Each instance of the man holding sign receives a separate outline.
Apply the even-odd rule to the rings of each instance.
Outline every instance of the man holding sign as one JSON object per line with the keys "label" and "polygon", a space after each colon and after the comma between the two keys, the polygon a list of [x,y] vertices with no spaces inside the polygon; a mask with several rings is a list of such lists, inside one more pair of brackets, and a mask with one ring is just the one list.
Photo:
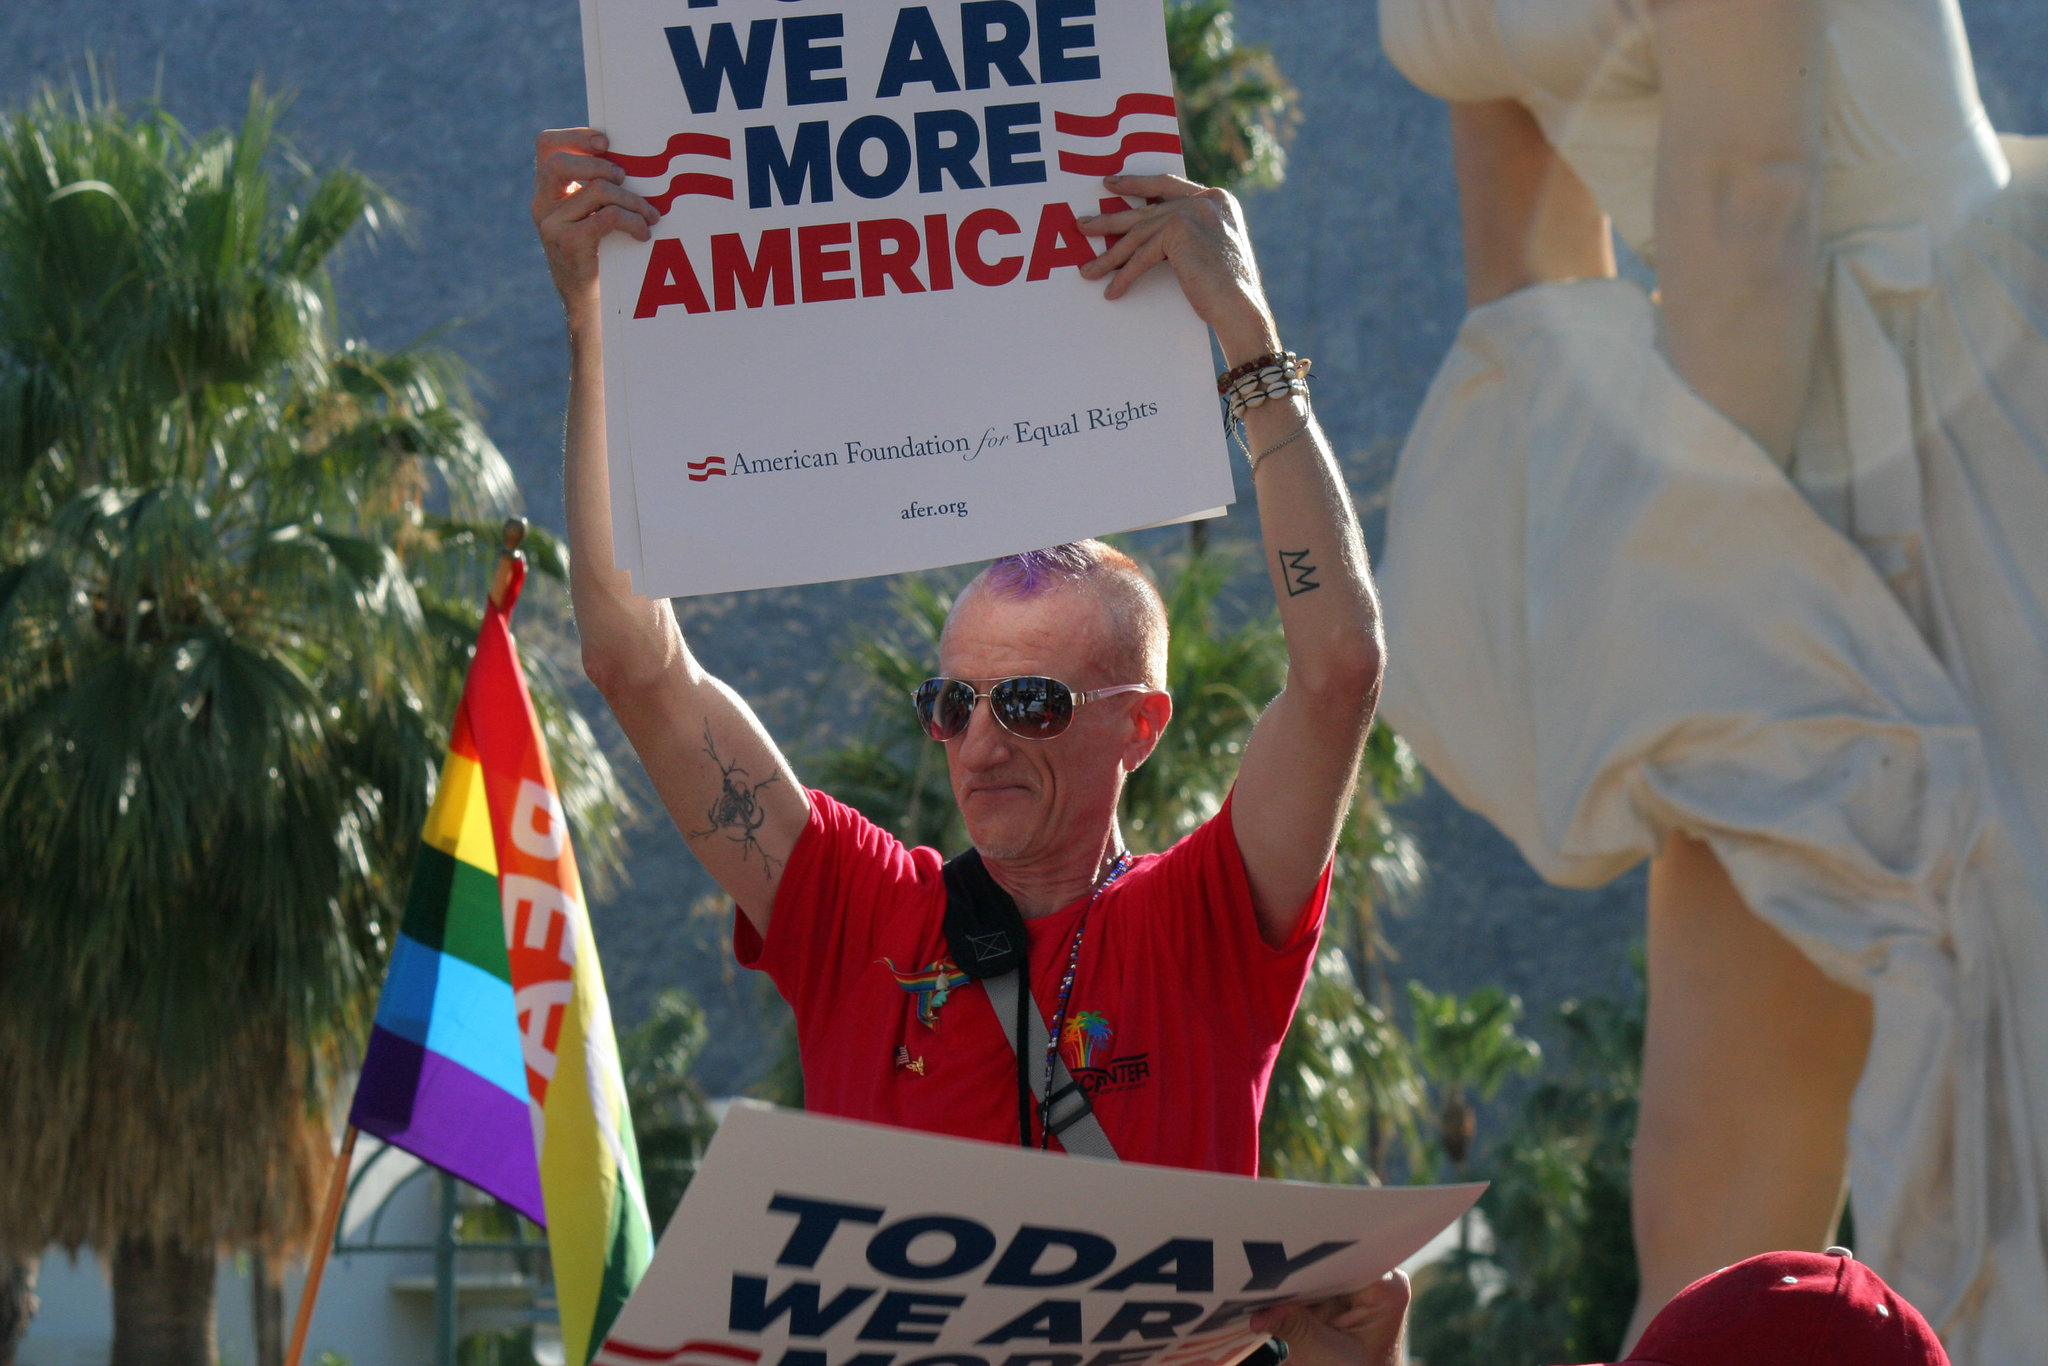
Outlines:
{"label": "man holding sign", "polygon": [[[601,132],[550,131],[539,138],[534,216],[567,316],[573,362],[564,465],[574,604],[585,661],[694,852],[741,909],[734,940],[741,963],[769,972],[795,1011],[811,1110],[940,1133],[1247,1175],[1257,1172],[1257,1124],[1270,1072],[1319,937],[1333,848],[1349,802],[1380,682],[1378,613],[1356,515],[1306,398],[1305,367],[1281,350],[1237,204],[1227,193],[1169,176],[1110,176],[1106,190],[1140,206],[1079,222],[1108,248],[1079,272],[1117,299],[1162,264],[1220,341],[1251,464],[1267,561],[1290,655],[1286,685],[1258,722],[1223,810],[1163,856],[1125,854],[1115,814],[1125,775],[1146,760],[1172,715],[1165,684],[1166,620],[1157,592],[1126,557],[1094,541],[998,560],[962,593],[945,628],[936,675],[913,699],[926,733],[944,744],[954,794],[977,853],[944,869],[935,850],[911,849],[824,793],[805,791],[746,703],[693,659],[667,601],[638,598],[614,557],[605,436],[597,245],[613,231],[646,241],[660,214],[625,186]],[[965,971],[1016,950],[1030,990],[1016,992],[1006,971]],[[767,357],[705,355],[705,366],[763,365]]]}

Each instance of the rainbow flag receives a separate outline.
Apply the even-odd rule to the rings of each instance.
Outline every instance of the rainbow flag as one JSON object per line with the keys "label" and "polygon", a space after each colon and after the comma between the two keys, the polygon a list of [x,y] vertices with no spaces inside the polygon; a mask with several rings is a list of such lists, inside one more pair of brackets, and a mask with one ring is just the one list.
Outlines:
{"label": "rainbow flag", "polygon": [[496,1196],[547,1227],[567,1361],[587,1363],[653,1255],[639,1163],[605,991],[561,802],[508,625],[524,568],[516,565],[509,592],[485,614],[351,1112],[351,1122]]}

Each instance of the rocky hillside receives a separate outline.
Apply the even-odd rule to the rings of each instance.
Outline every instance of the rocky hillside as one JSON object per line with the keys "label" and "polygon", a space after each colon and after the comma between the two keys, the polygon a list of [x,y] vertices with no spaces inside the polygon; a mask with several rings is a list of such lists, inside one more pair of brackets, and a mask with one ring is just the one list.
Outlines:
{"label": "rocky hillside", "polygon": [[[308,4],[253,0],[67,0],[0,7],[0,102],[16,103],[37,83],[84,76],[88,53],[130,100],[156,93],[185,124],[204,128],[238,116],[251,78],[297,93],[288,135],[310,160],[346,160],[375,176],[411,207],[403,232],[353,254],[342,278],[346,325],[387,347],[426,337],[459,350],[476,371],[494,435],[521,473],[536,518],[559,527],[558,449],[564,368],[558,313],[526,215],[534,130],[584,121],[580,50],[574,0],[472,0],[436,5],[360,0]],[[1379,54],[1373,6],[1360,0],[1239,0],[1245,37],[1271,45],[1302,92],[1303,122],[1287,184],[1248,205],[1269,287],[1288,344],[1316,359],[1318,410],[1345,457],[1374,538],[1393,452],[1460,315],[1457,238],[1443,108],[1409,88]],[[1640,933],[1641,875],[1589,894],[1544,888],[1492,829],[1434,791],[1406,811],[1432,862],[1430,888],[1395,931],[1405,973],[1460,991],[1493,980],[1520,991],[1537,1014],[1570,993],[1612,989],[1625,979],[1625,949]],[[595,907],[598,935],[619,1013],[630,1021],[664,985],[688,983],[713,1011],[715,1042],[707,1079],[716,1090],[741,1088],[761,1067],[772,1021],[758,983],[731,968],[720,944],[724,921],[690,911],[711,889],[659,812],[634,835],[631,884]],[[700,654],[759,703],[778,735],[818,743],[811,702],[841,647],[886,611],[886,584],[874,581],[689,602],[686,613]],[[2007,131],[2048,132],[2048,7],[2039,0],[1965,0],[1987,105]],[[1242,539],[1248,522],[1241,510],[1219,534]]]}

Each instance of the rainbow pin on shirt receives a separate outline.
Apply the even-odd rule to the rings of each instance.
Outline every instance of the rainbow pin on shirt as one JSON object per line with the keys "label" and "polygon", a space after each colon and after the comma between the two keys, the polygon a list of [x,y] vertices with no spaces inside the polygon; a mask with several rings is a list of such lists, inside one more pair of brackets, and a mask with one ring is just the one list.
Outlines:
{"label": "rainbow pin on shirt", "polygon": [[937,1012],[947,1002],[953,989],[972,980],[948,959],[935,960],[920,972],[907,974],[895,968],[892,961],[886,957],[877,961],[887,968],[903,990],[917,996],[917,1017],[927,1028],[935,1028]]}

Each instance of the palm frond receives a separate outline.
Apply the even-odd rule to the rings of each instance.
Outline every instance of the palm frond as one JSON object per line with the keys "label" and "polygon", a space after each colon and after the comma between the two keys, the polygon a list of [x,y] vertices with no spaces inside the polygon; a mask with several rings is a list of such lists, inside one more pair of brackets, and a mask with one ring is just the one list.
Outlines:
{"label": "palm frond", "polygon": [[1386,1166],[1389,1149],[1398,1142],[1405,1150],[1412,1170],[1423,1158],[1424,1087],[1408,1040],[1387,1013],[1360,993],[1342,949],[1325,948],[1316,960],[1272,1074],[1260,1128],[1261,1164],[1265,1176],[1332,1183],[1375,1181]]}
{"label": "palm frond", "polygon": [[[306,1229],[330,1090],[367,1024],[495,559],[447,527],[515,506],[518,489],[475,415],[458,365],[429,351],[383,353],[336,335],[326,264],[347,236],[389,211],[380,191],[353,171],[292,172],[276,141],[283,102],[255,87],[238,129],[194,137],[156,110],[131,115],[106,97],[48,92],[0,120],[0,1041],[0,1117],[40,1136],[0,1152],[0,1219],[13,1237],[109,1247],[130,1236],[202,1246],[296,1238]],[[545,661],[529,661],[532,688],[586,863],[600,881],[616,864],[629,804],[594,737]]]}
{"label": "palm frond", "polygon": [[955,593],[937,577],[911,576],[899,580],[893,591],[898,611],[894,630],[854,643],[845,660],[869,708],[863,733],[819,754],[803,756],[804,771],[816,773],[818,783],[908,843],[956,851],[966,848],[966,834],[953,801],[943,748],[933,743],[918,727],[908,700],[914,687],[934,671],[938,642]]}
{"label": "palm frond", "polygon": [[1287,145],[1299,123],[1299,97],[1267,49],[1239,44],[1234,30],[1234,0],[1189,0],[1166,7],[1169,62],[1173,73],[1188,175],[1197,182],[1240,190],[1272,187],[1285,178]]}

